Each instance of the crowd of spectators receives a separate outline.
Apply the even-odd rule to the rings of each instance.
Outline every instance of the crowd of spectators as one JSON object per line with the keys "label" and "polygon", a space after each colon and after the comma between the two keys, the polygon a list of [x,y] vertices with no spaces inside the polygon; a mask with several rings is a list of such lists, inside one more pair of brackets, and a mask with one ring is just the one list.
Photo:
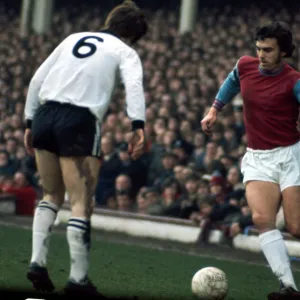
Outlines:
{"label": "crowd of spectators", "polygon": [[[238,58],[244,55],[254,55],[255,47],[252,34],[255,26],[268,19],[274,19],[286,21],[291,24],[298,50],[300,45],[300,13],[294,13],[273,3],[266,11],[261,7],[253,5],[243,8],[236,9],[232,6],[204,8],[199,12],[196,27],[192,33],[180,35],[178,31],[178,14],[174,12],[156,11],[148,15],[151,29],[146,38],[140,41],[136,47],[143,63],[145,96],[147,105],[145,130],[147,138],[146,153],[138,160],[133,162],[127,151],[127,143],[130,137],[131,121],[126,117],[125,102],[125,94],[122,86],[118,87],[112,98],[108,113],[102,126],[102,136],[101,145],[103,156],[103,163],[95,196],[97,206],[111,209],[151,215],[189,219],[200,224],[203,228],[220,227],[231,237],[242,231],[248,226],[252,225],[250,209],[247,205],[240,167],[241,162],[247,143],[243,121],[243,111],[242,100],[239,95],[224,109],[211,137],[207,137],[201,130],[200,121],[211,105],[219,87],[234,66]],[[37,68],[60,41],[72,32],[85,31],[98,31],[103,24],[104,14],[99,7],[81,6],[64,7],[53,13],[53,23],[50,31],[42,35],[31,33],[27,38],[21,39],[19,35],[20,16],[13,11],[5,8],[1,8],[0,23],[1,49],[0,60],[0,188],[7,191],[7,186],[16,187],[19,176],[24,177],[23,186],[33,186],[39,196],[39,180],[34,158],[26,155],[23,143],[24,128],[23,111],[29,81]],[[297,67],[297,54],[291,63]]]}

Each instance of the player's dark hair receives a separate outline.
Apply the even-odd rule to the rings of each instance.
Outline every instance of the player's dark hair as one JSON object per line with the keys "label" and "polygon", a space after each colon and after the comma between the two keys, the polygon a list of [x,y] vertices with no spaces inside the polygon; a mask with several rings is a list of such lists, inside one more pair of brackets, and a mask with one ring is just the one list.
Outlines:
{"label": "player's dark hair", "polygon": [[105,29],[108,29],[123,38],[129,38],[133,44],[136,42],[147,33],[148,29],[148,24],[145,15],[141,9],[132,1],[126,0],[122,4],[115,7],[109,14],[106,19],[105,24]]}
{"label": "player's dark hair", "polygon": [[264,24],[256,29],[255,37],[255,41],[263,40],[267,38],[276,38],[280,49],[281,51],[286,53],[285,57],[291,57],[295,48],[295,46],[293,43],[293,36],[288,24],[284,22],[276,21],[272,21],[274,22],[269,22]]}

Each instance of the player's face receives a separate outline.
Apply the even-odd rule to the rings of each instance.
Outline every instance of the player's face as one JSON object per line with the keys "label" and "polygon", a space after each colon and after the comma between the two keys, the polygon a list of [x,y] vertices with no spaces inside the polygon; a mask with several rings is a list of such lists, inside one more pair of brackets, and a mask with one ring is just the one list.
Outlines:
{"label": "player's face", "polygon": [[256,47],[257,55],[260,61],[260,67],[263,69],[270,70],[274,69],[279,66],[282,61],[282,59],[284,55],[285,54],[281,52],[276,39],[274,38],[265,38],[267,39],[257,41],[256,43]]}

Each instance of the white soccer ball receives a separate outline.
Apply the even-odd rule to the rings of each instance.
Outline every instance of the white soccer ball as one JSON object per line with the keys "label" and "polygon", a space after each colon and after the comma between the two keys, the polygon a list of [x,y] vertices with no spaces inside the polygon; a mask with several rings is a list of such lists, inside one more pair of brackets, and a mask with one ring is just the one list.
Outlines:
{"label": "white soccer ball", "polygon": [[221,270],[217,268],[213,267],[207,267],[201,269],[197,272],[195,274],[192,279],[192,286],[191,284],[193,294],[199,299],[204,300],[222,300],[226,297],[228,290],[228,280],[226,274]]}

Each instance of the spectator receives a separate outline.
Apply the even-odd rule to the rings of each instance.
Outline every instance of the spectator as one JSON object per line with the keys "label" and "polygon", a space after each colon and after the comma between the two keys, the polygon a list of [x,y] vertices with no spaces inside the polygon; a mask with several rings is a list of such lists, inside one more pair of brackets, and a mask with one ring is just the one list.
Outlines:
{"label": "spectator", "polygon": [[0,150],[0,175],[3,179],[4,176],[13,176],[16,170],[16,167],[11,160],[10,161],[9,155],[7,151],[2,150],[1,152]]}
{"label": "spectator", "polygon": [[116,198],[117,208],[119,211],[126,212],[133,212],[133,200],[127,190],[122,190],[124,191],[116,191]]}
{"label": "spectator", "polygon": [[37,199],[37,195],[34,189],[30,183],[30,178],[26,174],[21,172],[18,172],[14,174],[13,180],[6,180],[2,186],[0,186],[2,191],[16,196],[16,215],[28,215],[33,216],[34,213],[35,203]]}
{"label": "spectator", "polygon": [[181,188],[179,182],[174,178],[169,178],[164,181],[164,182],[162,186],[161,203],[161,209],[160,211],[161,215],[171,217],[180,217],[180,211],[181,209],[180,204]]}
{"label": "spectator", "polygon": [[197,174],[193,173],[194,174],[189,175],[186,180],[185,183],[185,189],[186,193],[183,196],[180,202],[180,212],[179,217],[188,219],[193,212],[198,210],[199,209],[197,204],[198,196],[198,191],[200,182],[200,178]]}
{"label": "spectator", "polygon": [[106,191],[103,196],[103,199],[106,204],[104,207],[105,207],[112,210],[116,210],[118,207],[118,206],[115,194],[115,190],[114,189],[110,189]]}
{"label": "spectator", "polygon": [[164,181],[165,180],[170,177],[173,177],[174,173],[173,174],[173,169],[175,166],[177,162],[177,157],[174,153],[170,152],[167,152],[163,154],[161,158],[162,165],[162,169],[160,173],[158,174],[156,174],[156,180],[154,181],[154,185],[160,187],[161,187]]}
{"label": "spectator", "polygon": [[125,192],[131,194],[132,184],[131,178],[126,174],[122,174],[118,175],[115,181],[115,184],[114,189],[116,193],[121,192]]}
{"label": "spectator", "polygon": [[103,160],[96,189],[96,201],[97,205],[105,205],[106,203],[104,202],[103,195],[107,190],[114,188],[114,184],[115,180],[119,173],[120,160],[114,147],[113,139],[108,136],[103,136],[101,140],[101,147],[103,156]]}
{"label": "spectator", "polygon": [[225,179],[221,176],[219,175],[215,175],[214,177],[213,175],[210,181],[210,194],[215,196],[216,200],[216,202],[221,204],[224,203],[225,203],[225,198],[226,194],[225,193],[226,183]]}
{"label": "spectator", "polygon": [[211,141],[207,143],[206,146],[205,152],[202,153],[202,155],[198,156],[196,162],[196,166],[200,171],[204,170],[209,167],[210,164],[216,159],[217,151],[217,145],[215,142]]}
{"label": "spectator", "polygon": [[163,208],[161,204],[161,198],[159,194],[159,189],[155,187],[151,187],[145,189],[142,195],[145,200],[145,201],[147,204],[147,214],[152,215],[162,215]]}
{"label": "spectator", "polygon": [[191,155],[193,151],[193,146],[189,143],[184,140],[177,140],[174,144],[173,148],[173,152],[178,158],[178,163],[182,165],[187,165],[191,160]]}
{"label": "spectator", "polygon": [[233,166],[229,169],[227,177],[227,181],[232,188],[232,190],[244,189],[244,186],[242,182],[242,176],[241,172],[238,167],[234,166]]}
{"label": "spectator", "polygon": [[127,174],[130,178],[131,182],[131,194],[134,199],[141,187],[145,185],[147,180],[147,169],[145,165],[143,163],[141,159],[135,160],[133,160],[128,152],[128,144],[123,142],[118,148],[118,154],[120,161],[120,165],[119,172],[123,174]]}
{"label": "spectator", "polygon": [[229,233],[228,233],[231,238],[235,237],[237,234],[242,233],[243,233],[246,228],[250,226],[251,226],[255,225],[253,224],[251,212],[249,206],[245,203],[246,201],[245,200],[240,203],[241,211],[241,213],[239,217],[231,224],[230,225]]}
{"label": "spectator", "polygon": [[136,212],[140,214],[148,214],[148,210],[149,204],[145,198],[144,192],[145,190],[143,187],[139,192],[136,198]]}

